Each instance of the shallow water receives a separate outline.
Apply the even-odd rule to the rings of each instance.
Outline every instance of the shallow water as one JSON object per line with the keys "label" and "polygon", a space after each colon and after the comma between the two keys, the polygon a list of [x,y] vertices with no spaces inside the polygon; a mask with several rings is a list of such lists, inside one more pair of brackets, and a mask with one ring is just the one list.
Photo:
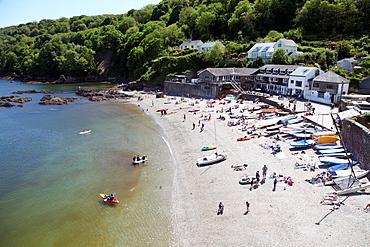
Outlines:
{"label": "shallow water", "polygon": [[[45,106],[37,104],[43,94],[23,94],[22,97],[33,97],[33,102],[24,103],[24,107],[0,108],[0,152],[1,156],[0,171],[0,231],[1,235],[0,246],[162,246],[170,245],[171,232],[169,211],[171,204],[172,166],[172,158],[159,126],[135,105],[122,102],[90,102],[83,97],[76,102],[61,106]],[[23,85],[0,80],[0,95],[9,95],[12,91],[34,89],[45,89],[65,92],[57,95],[75,98],[74,91],[79,86],[87,88],[110,87],[106,84],[96,85],[85,84],[63,85]],[[100,199],[99,193],[114,193],[121,203],[116,205],[107,204]],[[132,155],[148,155],[149,161],[147,165],[133,166],[131,163]],[[78,134],[82,129],[91,129],[91,134],[83,136]]]}

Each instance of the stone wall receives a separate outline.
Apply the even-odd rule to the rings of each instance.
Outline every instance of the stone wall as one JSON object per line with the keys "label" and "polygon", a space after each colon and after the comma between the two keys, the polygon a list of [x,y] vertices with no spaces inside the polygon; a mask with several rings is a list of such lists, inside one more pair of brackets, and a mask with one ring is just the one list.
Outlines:
{"label": "stone wall", "polygon": [[370,130],[362,125],[351,119],[344,119],[342,122],[342,127],[341,134],[344,141],[346,147],[353,155],[353,160],[361,161],[363,169],[370,169],[370,154],[369,150],[370,144]]}
{"label": "stone wall", "polygon": [[213,99],[218,97],[220,93],[220,90],[218,85],[216,84],[202,83],[197,84],[187,83],[167,82],[168,81],[164,82],[164,90],[163,90],[165,94],[181,96],[197,97],[210,99],[213,98]]}

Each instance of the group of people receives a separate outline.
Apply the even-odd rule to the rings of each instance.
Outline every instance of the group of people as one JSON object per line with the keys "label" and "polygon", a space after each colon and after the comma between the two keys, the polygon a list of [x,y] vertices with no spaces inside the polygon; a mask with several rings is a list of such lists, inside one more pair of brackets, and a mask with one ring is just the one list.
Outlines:
{"label": "group of people", "polygon": [[144,156],[135,155],[133,158],[133,161],[144,161],[148,158],[144,155]]}

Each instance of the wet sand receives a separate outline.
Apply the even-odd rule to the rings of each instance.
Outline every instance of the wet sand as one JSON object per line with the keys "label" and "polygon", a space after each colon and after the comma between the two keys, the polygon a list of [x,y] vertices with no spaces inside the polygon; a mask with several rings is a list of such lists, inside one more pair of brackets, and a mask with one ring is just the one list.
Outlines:
{"label": "wet sand", "polygon": [[[235,115],[240,114],[241,109],[247,109],[257,105],[249,101],[239,104],[234,100],[223,105],[217,101],[212,108],[206,106],[208,101],[191,99],[181,103],[180,97],[170,99],[164,98],[157,98],[153,95],[144,95],[142,101],[131,100],[154,118],[163,128],[172,149],[175,161],[175,173],[173,177],[173,192],[172,225],[173,237],[172,246],[321,246],[367,246],[370,241],[370,215],[361,210],[370,202],[370,195],[369,191],[343,196],[344,204],[338,209],[333,211],[331,205],[321,205],[320,202],[326,194],[335,191],[331,186],[319,186],[310,184],[304,180],[313,177],[323,169],[318,169],[314,172],[294,169],[294,162],[304,163],[313,162],[319,165],[317,156],[312,149],[308,149],[305,156],[290,148],[289,139],[278,141],[282,148],[281,157],[275,157],[270,149],[262,148],[262,144],[277,145],[269,136],[238,142],[237,139],[245,135],[240,126],[227,127],[227,121],[233,121],[225,110],[236,106],[240,109],[231,109]],[[244,176],[254,176],[257,170],[262,175],[263,164],[268,167],[266,180],[257,186],[239,185],[239,179]],[[199,158],[216,152],[226,154],[228,160],[208,166],[198,167],[195,162]],[[275,191],[273,191],[273,180],[268,177],[274,172],[291,177],[295,183],[290,187],[283,182],[278,182]],[[254,125],[258,127],[270,123],[276,123],[278,118],[267,120],[248,119],[248,126]],[[247,164],[246,170],[236,171],[230,166],[239,164]],[[217,215],[218,205],[222,201],[225,207],[223,215]],[[202,146],[218,146],[215,151],[201,151]],[[250,212],[246,214],[246,201],[250,202]],[[168,109],[166,115],[156,111],[160,109]],[[224,116],[225,122],[216,118]],[[205,130],[199,131],[203,122]]]}

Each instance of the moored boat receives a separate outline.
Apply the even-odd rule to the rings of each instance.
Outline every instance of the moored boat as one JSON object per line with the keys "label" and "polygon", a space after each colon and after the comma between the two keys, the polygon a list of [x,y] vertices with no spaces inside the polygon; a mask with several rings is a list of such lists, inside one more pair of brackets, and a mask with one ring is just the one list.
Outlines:
{"label": "moored boat", "polygon": [[145,155],[143,156],[134,156],[132,162],[134,165],[140,164],[144,163],[148,161],[148,159]]}
{"label": "moored boat", "polygon": [[84,130],[78,133],[81,135],[84,135],[92,133],[91,132],[91,130]]}

